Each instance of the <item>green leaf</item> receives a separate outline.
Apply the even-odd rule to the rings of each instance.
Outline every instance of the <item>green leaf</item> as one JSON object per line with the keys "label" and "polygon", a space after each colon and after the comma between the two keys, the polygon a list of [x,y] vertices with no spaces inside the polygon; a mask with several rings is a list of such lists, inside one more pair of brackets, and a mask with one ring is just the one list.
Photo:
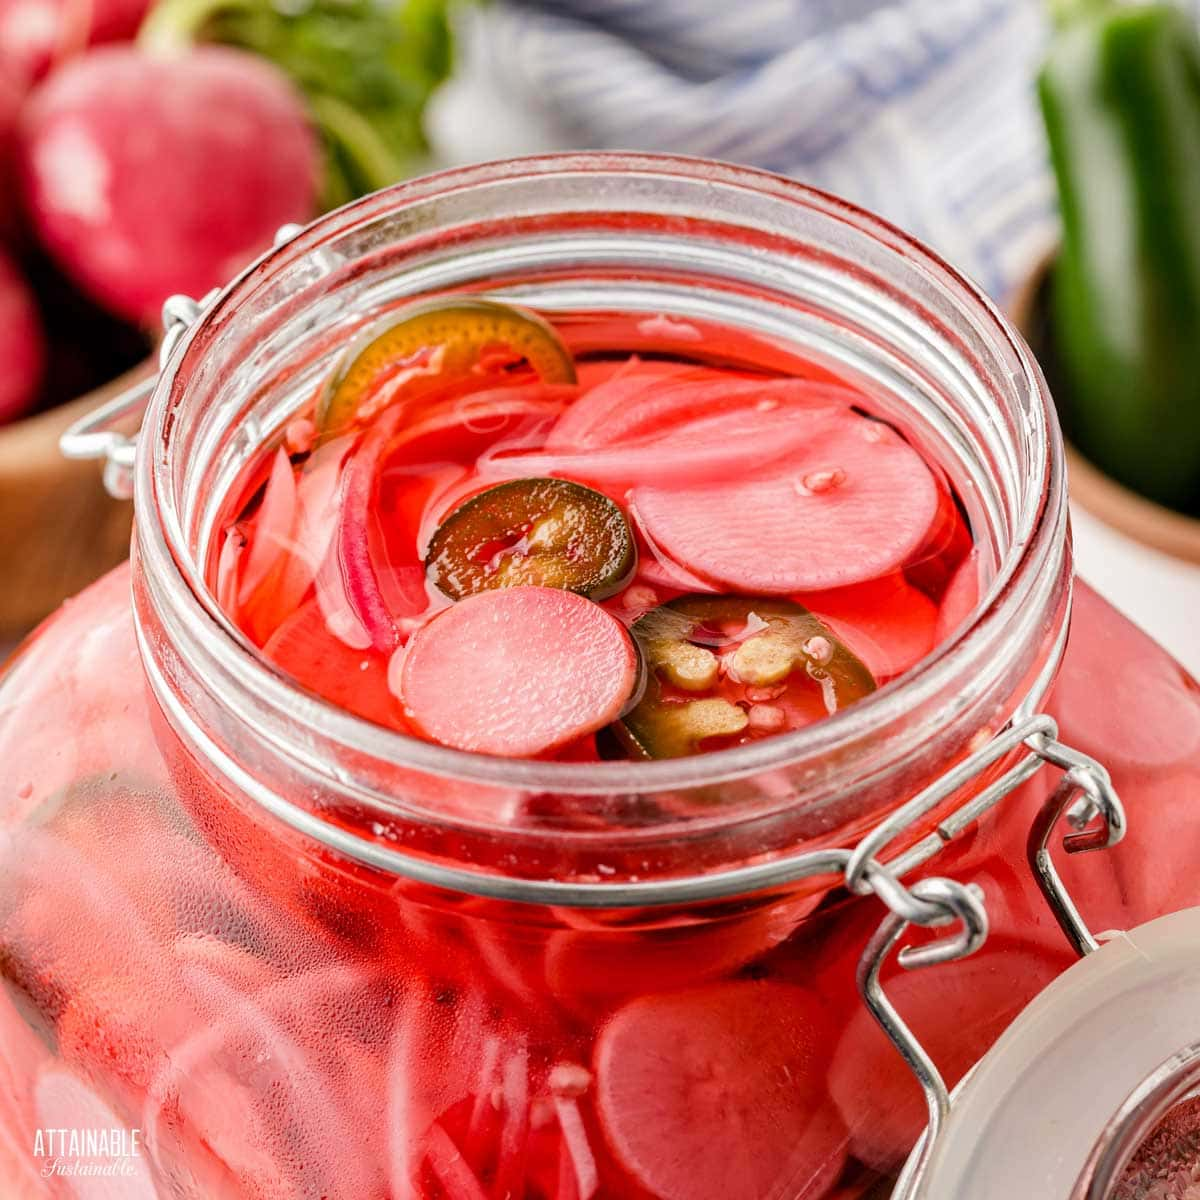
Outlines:
{"label": "green leaf", "polygon": [[331,207],[399,180],[421,165],[428,150],[422,127],[423,110],[432,91],[450,73],[452,52],[445,0],[166,0],[160,0],[142,29],[141,40],[147,46],[176,48],[194,39],[232,44],[263,56],[278,65],[305,94],[326,147],[325,204]]}

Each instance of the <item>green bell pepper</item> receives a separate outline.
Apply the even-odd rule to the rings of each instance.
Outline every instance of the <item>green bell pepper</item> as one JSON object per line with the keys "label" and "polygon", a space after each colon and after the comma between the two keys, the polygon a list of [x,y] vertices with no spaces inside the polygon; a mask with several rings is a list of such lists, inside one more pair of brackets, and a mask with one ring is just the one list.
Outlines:
{"label": "green bell pepper", "polygon": [[1061,200],[1063,237],[1052,279],[1051,331],[1063,393],[1059,397],[1068,434],[1083,453],[1113,477],[1158,502],[1184,510],[1200,511],[1200,37],[1188,18],[1171,4],[1130,5],[1119,0],[1060,0],[1054,7],[1060,22],[1039,78],[1039,93]]}

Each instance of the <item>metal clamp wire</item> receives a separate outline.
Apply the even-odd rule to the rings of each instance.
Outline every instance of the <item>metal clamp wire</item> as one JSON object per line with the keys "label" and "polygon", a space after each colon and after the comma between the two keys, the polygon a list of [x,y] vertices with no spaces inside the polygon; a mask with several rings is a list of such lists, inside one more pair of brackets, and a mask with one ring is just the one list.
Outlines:
{"label": "metal clamp wire", "polygon": [[[114,498],[125,499],[132,497],[134,467],[138,437],[137,433],[126,433],[121,429],[136,416],[139,424],[158,381],[158,374],[154,373],[137,381],[121,393],[81,418],[63,433],[59,442],[60,452],[69,459],[104,459],[103,480],[106,489]],[[164,335],[159,348],[159,369],[163,369],[185,336],[220,293],[215,288],[199,301],[183,295],[170,296],[163,305],[162,320]]]}
{"label": "metal clamp wire", "polygon": [[[890,912],[870,939],[858,964],[857,987],[869,1011],[916,1077],[924,1093],[929,1114],[929,1127],[925,1142],[926,1148],[933,1146],[949,1113],[950,1103],[947,1086],[935,1064],[888,999],[880,981],[881,967],[911,922],[895,912]],[[988,920],[981,890],[975,885],[965,885],[949,879],[936,877],[917,881],[910,894],[939,911],[939,926],[959,920],[963,928],[952,937],[939,939],[919,948],[907,947],[900,951],[899,962],[905,969],[917,969],[963,958],[975,952],[987,938]]]}
{"label": "metal clamp wire", "polygon": [[[1066,772],[1031,826],[1027,850],[1028,860],[1045,898],[1065,936],[1079,955],[1084,956],[1098,949],[1099,943],[1084,920],[1057,871],[1049,849],[1050,837],[1064,813],[1076,830],[1063,838],[1064,849],[1070,854],[1107,848],[1122,840],[1126,831],[1126,816],[1105,769],[1092,758],[1057,743],[1044,748],[1048,758],[1060,765],[1066,765]],[[1098,825],[1089,824],[1097,815],[1102,819]]]}
{"label": "metal clamp wire", "polygon": [[[1032,738],[1056,738],[1057,726],[1052,717],[1040,713],[1021,721],[998,734],[985,746],[953,767],[932,784],[903,805],[866,835],[851,853],[846,872],[846,887],[857,894],[878,893],[891,908],[913,923],[928,924],[929,908],[902,898],[899,907],[886,898],[880,888],[881,854],[891,842],[904,835],[916,822],[974,779],[984,770]],[[1035,747],[1033,753],[983,790],[971,803],[978,816],[1033,775],[1041,767],[1042,753]],[[902,889],[895,875],[889,872],[891,879]]]}

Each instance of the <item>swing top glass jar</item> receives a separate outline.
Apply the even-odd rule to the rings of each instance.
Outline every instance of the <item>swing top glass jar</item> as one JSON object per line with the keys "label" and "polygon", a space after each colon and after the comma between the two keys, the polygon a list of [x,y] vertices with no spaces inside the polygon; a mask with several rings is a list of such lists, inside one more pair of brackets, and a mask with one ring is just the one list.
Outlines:
{"label": "swing top glass jar", "polygon": [[[0,983],[0,1165],[22,1195],[67,1195],[72,1184],[35,1153],[40,1129],[136,1130],[122,1180],[130,1196],[220,1198],[807,1200],[883,1195],[926,1119],[920,1089],[855,995],[855,963],[885,908],[930,925],[946,914],[909,890],[921,869],[982,884],[992,927],[983,948],[930,974],[885,967],[884,986],[951,1084],[1072,956],[1024,863],[1026,835],[1058,773],[1003,730],[1047,710],[1062,741],[1104,760],[1132,816],[1130,837],[1063,870],[1073,895],[1095,923],[1125,927],[1196,900],[1189,870],[1200,830],[1185,801],[1200,772],[1200,693],[1177,664],[1082,586],[1072,592],[1061,448],[1048,394],[1025,346],[967,280],[899,232],[842,202],[762,173],[673,158],[577,155],[471,168],[415,181],[348,207],[297,233],[202,306],[170,303],[165,360],[132,455],[129,441],[97,419],[70,447],[108,451],[112,485],[132,469],[137,524],[132,562],[69,604],[23,646],[0,684]],[[943,597],[924,644],[897,675],[822,721],[682,757],[501,757],[417,736],[364,707],[365,694],[391,695],[387,666],[361,643],[316,680],[263,652],[264,637],[222,603],[220,556],[244,497],[256,495],[279,445],[294,451],[316,394],[348,343],[415,298],[477,291],[550,321],[580,363],[628,354],[789,378],[817,368],[839,381],[943,478],[973,547],[968,601],[947,610],[948,585],[904,576],[904,586]],[[892,811],[929,787],[936,803],[849,854]],[[871,628],[827,599],[829,629]],[[990,787],[1014,765],[1022,786]],[[318,627],[291,644],[327,646]],[[1029,744],[1058,745],[1045,722]]]}

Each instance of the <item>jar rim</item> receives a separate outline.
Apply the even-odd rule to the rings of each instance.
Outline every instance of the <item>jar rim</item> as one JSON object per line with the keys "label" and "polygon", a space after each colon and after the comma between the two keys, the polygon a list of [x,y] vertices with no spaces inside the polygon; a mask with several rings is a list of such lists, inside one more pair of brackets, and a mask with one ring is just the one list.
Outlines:
{"label": "jar rim", "polygon": [[[428,774],[493,786],[575,794],[636,793],[717,784],[781,768],[886,727],[918,703],[944,690],[981,643],[1012,621],[1026,601],[1028,588],[1066,530],[1063,448],[1048,389],[1030,350],[998,308],[974,283],[913,237],[845,200],[769,172],[684,156],[612,153],[573,153],[535,156],[447,170],[395,185],[323,216],[249,266],[216,297],[176,347],[157,384],[143,426],[142,440],[161,452],[137,455],[135,494],[137,544],[142,563],[169,592],[178,617],[200,633],[209,652],[229,676],[254,693],[312,723],[352,751]],[[327,238],[404,205],[498,181],[557,177],[599,172],[614,176],[659,175],[747,190],[795,205],[797,217],[810,210],[849,225],[914,261],[942,299],[964,308],[1020,365],[1012,381],[1033,400],[1034,427],[1025,432],[1036,453],[1037,470],[1024,479],[1019,524],[986,592],[959,630],[908,672],[846,710],[800,730],[747,745],[691,757],[643,762],[558,763],[489,756],[434,744],[370,722],[306,691],[276,668],[223,616],[189,547],[172,494],[170,435],[182,369],[193,362],[200,332],[217,327],[266,277],[318,249]]]}

